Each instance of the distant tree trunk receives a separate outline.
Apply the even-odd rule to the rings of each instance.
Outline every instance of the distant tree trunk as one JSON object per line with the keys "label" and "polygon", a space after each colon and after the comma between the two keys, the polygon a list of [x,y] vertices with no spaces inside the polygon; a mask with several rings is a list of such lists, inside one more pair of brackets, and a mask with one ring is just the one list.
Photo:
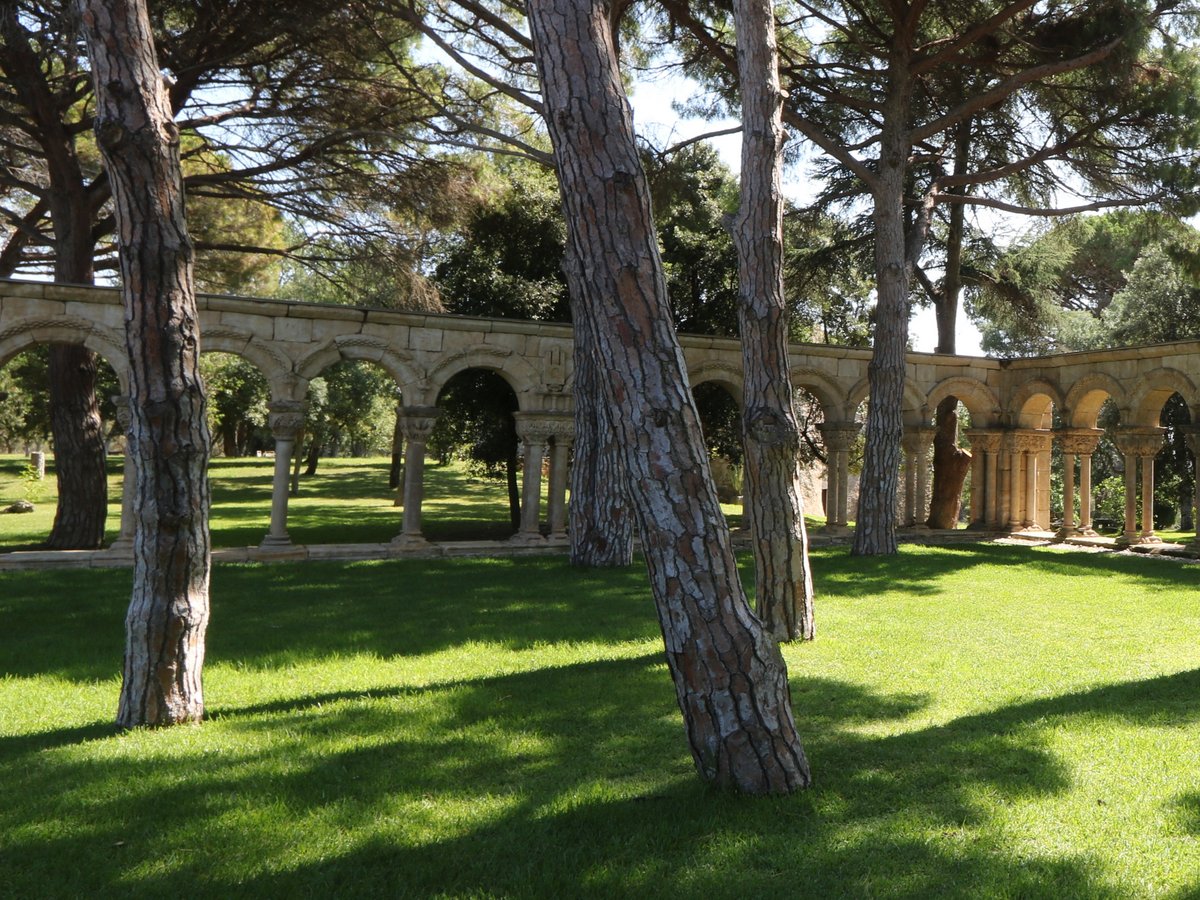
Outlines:
{"label": "distant tree trunk", "polygon": [[514,532],[520,530],[521,518],[520,503],[521,499],[518,478],[518,468],[519,462],[516,444],[514,443],[508,453],[505,464],[506,483],[511,526]]}
{"label": "distant tree trunk", "polygon": [[780,168],[784,137],[781,121],[782,95],[779,85],[773,6],[764,0],[733,0],[742,113],[741,202],[731,233],[738,253],[739,318],[743,356],[744,388],[743,395],[744,505],[751,529],[756,575],[756,611],[777,641],[814,638],[813,591],[801,494],[800,441],[789,374],[788,353],[788,314],[783,285],[783,200]]}
{"label": "distant tree trunk", "polygon": [[588,309],[587,288],[569,247],[563,267],[567,277],[574,329],[574,453],[571,470],[571,498],[569,513],[570,563],[577,567],[622,567],[632,564],[633,546],[633,513],[630,504],[622,452],[616,431],[609,425],[600,382]]}
{"label": "distant tree trunk", "polygon": [[117,723],[124,727],[198,721],[204,712],[201,678],[209,604],[210,541],[207,463],[211,447],[199,368],[199,335],[192,274],[193,249],[186,228],[179,158],[179,140],[158,66],[144,0],[81,0],[82,19],[96,88],[96,138],[113,186],[127,343],[130,360],[130,450],[134,468],[136,525],[132,599],[126,621],[126,653]]}
{"label": "distant tree trunk", "polygon": [[[971,462],[971,453],[958,447],[957,398],[947,398],[938,405],[935,418],[936,430],[934,446],[932,498],[927,526],[940,529],[953,528],[957,524],[963,487]],[[955,203],[950,206],[944,275],[941,286],[934,296],[938,338],[935,353],[953,355],[956,351],[956,322],[962,288],[962,253],[965,225],[966,204]],[[968,119],[956,129],[955,175],[964,175],[968,167],[972,120]],[[965,192],[967,188],[952,188],[952,192]]]}
{"label": "distant tree trunk", "polygon": [[394,427],[388,485],[390,489],[398,489],[402,482],[403,448],[402,412],[397,408]]}
{"label": "distant tree trunk", "polygon": [[786,670],[778,647],[748,606],[713,483],[680,348],[671,320],[648,194],[619,70],[608,3],[573,0],[528,0],[527,10],[541,82],[546,122],[554,150],[571,252],[591,285],[584,311],[595,355],[604,363],[602,386],[610,425],[619,438],[672,677],[697,771],[705,781],[753,793],[784,792],[808,786],[811,779],[792,716]]}
{"label": "distant tree trunk", "polygon": [[304,473],[305,477],[313,477],[317,472],[321,454],[321,442],[314,436],[309,445],[305,463],[306,467]]}
{"label": "distant tree trunk", "polygon": [[[96,355],[82,346],[51,345],[49,363],[49,389],[58,496],[55,521],[45,546],[51,549],[94,549],[102,546],[107,508],[107,485],[104,443],[96,394]],[[23,93],[22,102],[37,119],[43,142],[49,186],[47,205],[54,234],[55,282],[91,285],[94,279],[93,211],[69,124],[62,121],[39,68],[41,63],[19,23],[17,3],[0,4],[0,34],[7,46],[13,85]]]}
{"label": "distant tree trunk", "polygon": [[102,546],[107,508],[107,483],[103,426],[96,397],[97,361],[95,354],[81,345],[51,344],[49,352],[49,392],[56,475],[59,500],[52,529],[45,546],[50,549],[97,549]]}

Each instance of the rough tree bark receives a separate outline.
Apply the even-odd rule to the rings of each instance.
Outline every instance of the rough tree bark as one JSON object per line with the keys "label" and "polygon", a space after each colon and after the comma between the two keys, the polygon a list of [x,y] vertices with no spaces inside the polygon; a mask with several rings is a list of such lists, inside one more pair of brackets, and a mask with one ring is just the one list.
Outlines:
{"label": "rough tree bark", "polygon": [[878,278],[872,357],[868,367],[870,400],[865,431],[865,443],[855,535],[851,555],[881,555],[897,553],[896,506],[900,447],[903,429],[903,401],[909,306],[910,267],[906,265],[905,217],[903,205],[904,165],[909,149],[902,129],[896,124],[905,120],[899,109],[908,104],[907,91],[894,86],[885,102],[891,114],[884,117],[891,127],[885,127],[878,184],[874,192],[875,253]]}
{"label": "rough tree bark", "polygon": [[783,198],[781,184],[781,156],[785,138],[781,122],[783,96],[780,89],[773,6],[763,0],[733,0],[742,109],[741,191],[739,210],[731,231],[738,256],[739,320],[744,363],[743,426],[745,507],[750,522],[756,574],[756,611],[777,641],[814,638],[813,590],[800,488],[799,429],[794,410],[788,360],[788,314],[783,285]]}
{"label": "rough tree bark", "polygon": [[199,369],[199,338],[192,273],[193,253],[184,215],[178,136],[160,74],[144,0],[79,0],[96,92],[96,137],[113,186],[128,351],[131,365],[129,450],[134,467],[136,524],[132,599],[127,616],[125,660],[117,721],[120,726],[165,725],[202,719],[204,709],[201,678],[209,604],[210,545],[208,527],[209,494],[206,473],[211,446]]}
{"label": "rough tree bark", "polygon": [[609,5],[601,0],[528,0],[527,9],[542,86],[545,116],[554,151],[571,250],[590,286],[585,316],[596,357],[604,363],[602,386],[610,426],[619,439],[671,672],[697,770],[705,781],[751,793],[786,792],[809,785],[810,775],[793,721],[786,670],[777,646],[747,604],[711,476],[679,344],[671,323],[645,179],[637,154],[629,108],[618,69]]}
{"label": "rough tree bark", "polygon": [[[96,392],[96,355],[83,346],[54,344],[50,346],[48,387],[58,495],[56,515],[46,546],[51,549],[94,549],[102,547],[107,506],[107,486],[103,432]],[[54,278],[57,283],[92,284],[94,280],[93,200],[88,194],[75,146],[75,138],[61,115],[40,68],[41,62],[19,22],[17,3],[0,4],[0,33],[4,46],[3,59],[12,83],[22,94],[22,104],[35,115],[50,186],[47,205],[53,230],[55,258]]]}
{"label": "rough tree bark", "polygon": [[570,563],[577,567],[623,567],[631,564],[633,555],[633,515],[630,505],[619,437],[609,423],[601,396],[600,371],[590,326],[586,285],[569,247],[563,265],[568,284],[574,327],[574,455],[571,468],[571,498],[569,513]]}
{"label": "rough tree bark", "polygon": [[95,389],[97,381],[97,359],[95,354],[82,345],[52,344],[49,350],[49,396],[58,497],[55,519],[45,547],[58,550],[98,549],[102,546],[107,508],[107,479],[105,461],[104,431]]}
{"label": "rough tree bark", "polygon": [[957,443],[958,431],[957,399],[951,396],[938,404],[935,420],[937,424],[933,445],[934,449],[933,460],[934,476],[930,510],[927,524],[930,528],[947,529],[956,527],[961,505],[962,488],[971,465],[972,454],[960,448]]}

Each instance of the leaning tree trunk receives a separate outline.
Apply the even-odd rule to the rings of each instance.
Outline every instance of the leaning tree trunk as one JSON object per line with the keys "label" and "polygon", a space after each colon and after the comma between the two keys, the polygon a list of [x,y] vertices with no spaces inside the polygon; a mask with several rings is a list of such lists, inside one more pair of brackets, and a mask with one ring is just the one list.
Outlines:
{"label": "leaning tree trunk", "polygon": [[937,428],[935,433],[933,458],[934,478],[929,517],[927,523],[930,528],[948,529],[956,527],[961,505],[962,488],[971,465],[972,454],[960,448],[957,442],[958,429],[957,398],[950,397],[939,403],[936,413]]}
{"label": "leaning tree trunk", "polygon": [[201,678],[209,604],[210,545],[208,528],[209,494],[206,472],[211,442],[199,369],[199,335],[192,274],[193,252],[185,222],[178,136],[158,67],[144,0],[79,0],[96,91],[96,136],[113,188],[131,380],[129,447],[134,465],[136,526],[132,599],[126,621],[126,648],[118,720],[119,726],[164,725],[201,719],[204,711]]}
{"label": "leaning tree trunk", "polygon": [[741,202],[732,230],[738,255],[739,319],[743,356],[744,386],[743,394],[744,504],[750,523],[756,575],[756,610],[776,640],[810,639],[814,637],[813,591],[801,494],[800,433],[794,410],[788,360],[788,312],[783,289],[783,200],[781,184],[781,159],[784,137],[781,121],[782,97],[778,76],[773,7],[763,0],[733,0],[742,104]]}
{"label": "leaning tree trunk", "polygon": [[784,792],[809,785],[810,775],[793,720],[786,670],[778,647],[748,606],[713,483],[681,352],[671,321],[644,173],[638,159],[631,116],[618,69],[608,3],[573,0],[528,0],[527,10],[542,87],[545,118],[554,151],[571,251],[589,282],[586,316],[595,355],[604,367],[601,382],[610,425],[619,439],[671,672],[697,770],[706,781],[748,792]]}
{"label": "leaning tree trunk", "polygon": [[107,482],[103,425],[96,396],[97,360],[94,353],[81,345],[51,344],[49,352],[49,393],[58,499],[54,523],[46,545],[50,549],[97,549],[102,546],[107,508]]}
{"label": "leaning tree trunk", "polygon": [[595,342],[591,333],[586,284],[568,247],[563,266],[567,278],[574,326],[574,453],[571,470],[571,499],[569,511],[570,563],[577,567],[622,567],[632,564],[633,546],[633,523],[619,438],[609,423],[599,384],[599,365],[595,355]]}

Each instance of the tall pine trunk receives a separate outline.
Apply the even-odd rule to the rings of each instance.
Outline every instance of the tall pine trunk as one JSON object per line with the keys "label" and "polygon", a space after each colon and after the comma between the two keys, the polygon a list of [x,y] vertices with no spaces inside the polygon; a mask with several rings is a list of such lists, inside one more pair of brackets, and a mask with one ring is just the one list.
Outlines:
{"label": "tall pine trunk", "polygon": [[545,118],[554,150],[571,252],[589,286],[585,318],[597,359],[604,367],[601,382],[609,425],[618,436],[671,672],[697,771],[705,781],[751,793],[786,792],[809,785],[810,775],[793,720],[785,666],[777,646],[747,603],[712,480],[681,350],[671,322],[645,178],[637,154],[630,112],[618,69],[608,3],[573,0],[528,0],[527,10],[542,87]]}
{"label": "tall pine trunk", "polygon": [[874,194],[875,256],[877,292],[872,356],[868,366],[869,400],[856,527],[851,555],[881,555],[897,553],[896,516],[901,442],[903,431],[903,406],[908,325],[910,268],[907,263],[904,200],[905,167],[909,149],[902,132],[908,93],[896,85],[886,100],[884,137],[882,142],[880,169]]}
{"label": "tall pine trunk", "polygon": [[750,522],[756,577],[756,611],[777,641],[814,638],[813,590],[801,496],[800,432],[793,405],[788,362],[788,314],[783,285],[783,199],[781,183],[781,157],[784,141],[773,9],[765,0],[734,0],[742,114],[741,199],[732,232],[738,255],[739,314],[744,370],[743,427],[745,508]]}
{"label": "tall pine trunk", "polygon": [[571,497],[569,511],[570,563],[577,567],[622,567],[632,564],[633,546],[633,520],[619,438],[608,420],[599,382],[599,366],[590,325],[586,285],[568,246],[563,268],[567,278],[574,326],[574,455],[570,471]]}
{"label": "tall pine trunk", "polygon": [[128,351],[131,369],[129,450],[134,467],[136,523],[132,598],[126,621],[126,648],[118,718],[120,726],[165,725],[202,719],[204,709],[201,679],[209,606],[209,491],[206,474],[211,442],[199,369],[199,335],[192,274],[193,252],[185,222],[178,136],[160,75],[144,0],[79,0],[96,91],[96,136],[113,188]]}

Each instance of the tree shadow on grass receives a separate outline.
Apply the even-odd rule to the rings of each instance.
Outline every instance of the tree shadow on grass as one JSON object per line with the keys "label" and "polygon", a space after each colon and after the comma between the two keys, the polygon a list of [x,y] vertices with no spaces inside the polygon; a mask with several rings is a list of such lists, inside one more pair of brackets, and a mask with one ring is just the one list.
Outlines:
{"label": "tree shadow on grass", "polygon": [[1028,566],[1032,561],[1045,574],[1069,577],[1102,574],[1183,590],[1200,589],[1200,566],[1132,556],[1061,552],[1009,544],[975,543],[930,548],[902,546],[900,554],[891,556],[853,557],[845,547],[815,549],[811,555],[818,596],[831,598],[897,591],[928,592],[936,588],[941,579],[980,567]]}
{"label": "tree shadow on grass", "polygon": [[226,709],[202,729],[113,738],[95,754],[80,753],[51,734],[47,744],[0,740],[0,780],[13,793],[0,808],[0,878],[16,896],[85,890],[93,896],[459,896],[1100,897],[1128,895],[1105,881],[1103,863],[1081,855],[1031,859],[998,839],[981,794],[1006,802],[1070,791],[1069,775],[1044,743],[1044,730],[1077,716],[1117,717],[1133,722],[1195,722],[1200,672],[1187,673],[1017,704],[928,728],[881,737],[861,733],[857,725],[899,721],[922,707],[922,698],[879,695],[836,680],[809,680],[806,690],[825,715],[819,727],[802,717],[801,726],[818,781],[811,792],[756,802],[708,791],[695,778],[659,653],[421,687],[321,693]]}

